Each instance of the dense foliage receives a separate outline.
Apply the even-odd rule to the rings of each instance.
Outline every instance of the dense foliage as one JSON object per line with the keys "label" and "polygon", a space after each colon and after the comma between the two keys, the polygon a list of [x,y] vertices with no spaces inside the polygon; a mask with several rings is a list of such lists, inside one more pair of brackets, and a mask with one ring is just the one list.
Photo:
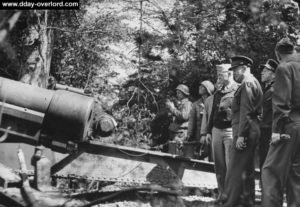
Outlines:
{"label": "dense foliage", "polygon": [[[54,40],[50,75],[54,76],[58,82],[83,89],[94,96],[106,111],[113,114],[119,123],[120,134],[116,136],[119,141],[125,137],[131,138],[136,137],[146,142],[149,135],[149,123],[160,107],[160,100],[173,96],[174,89],[178,83],[185,83],[190,87],[192,94],[191,100],[197,99],[197,93],[199,82],[205,79],[215,80],[215,64],[228,63],[231,56],[235,54],[244,54],[254,59],[253,73],[257,75],[257,66],[270,58],[274,58],[274,48],[277,41],[284,36],[288,36],[296,42],[300,38],[299,9],[297,2],[289,0],[225,0],[166,0],[162,1],[152,0],[137,1],[133,0],[110,1],[106,0],[97,1],[88,0],[81,2],[81,9],[76,11],[49,11],[48,17],[51,24],[47,25],[47,29],[54,31]],[[23,33],[38,21],[41,16],[37,11],[24,11],[21,18],[6,43],[1,45],[1,75],[17,79],[21,77],[20,73],[29,72],[22,70],[26,60],[23,56],[30,52],[25,46],[29,44],[34,47],[39,41],[26,43],[26,36],[30,33]]]}

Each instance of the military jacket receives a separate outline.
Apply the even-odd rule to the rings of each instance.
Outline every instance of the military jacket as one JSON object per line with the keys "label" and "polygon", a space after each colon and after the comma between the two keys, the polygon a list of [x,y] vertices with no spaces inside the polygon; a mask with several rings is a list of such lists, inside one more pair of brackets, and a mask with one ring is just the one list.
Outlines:
{"label": "military jacket", "polygon": [[274,92],[272,97],[273,115],[273,127],[272,131],[275,133],[283,133],[284,125],[291,121],[291,120],[299,122],[300,120],[300,59],[297,63],[296,60],[291,60],[280,64],[276,70],[275,80],[274,87]]}
{"label": "military jacket", "polygon": [[203,114],[204,108],[204,104],[202,100],[203,99],[200,99],[193,103],[189,118],[188,129],[187,137],[189,138],[189,141],[200,140],[200,135],[201,125]]}
{"label": "military jacket", "polygon": [[235,82],[233,82],[228,88],[217,91],[212,97],[212,106],[210,107],[213,107],[214,103],[214,98],[217,93],[221,93],[222,95],[220,102],[216,108],[217,109],[212,109],[212,113],[209,117],[207,128],[207,133],[212,133],[213,123],[213,111],[216,110],[218,115],[222,121],[231,123],[232,117],[232,111],[231,113],[232,100],[234,96],[234,94],[237,89],[239,85]]}
{"label": "military jacket", "polygon": [[256,117],[261,114],[261,109],[263,97],[262,89],[260,84],[256,78],[252,75],[248,75],[250,76],[245,77],[242,83],[237,90],[234,95],[232,103],[232,121],[233,137],[237,137],[241,136],[243,137],[247,137],[249,132],[249,120]]}
{"label": "military jacket", "polygon": [[175,132],[176,131],[180,129],[186,129],[187,131],[188,125],[188,121],[190,113],[192,107],[192,103],[186,98],[180,102],[176,108],[173,108],[171,112],[174,118],[174,120],[171,124],[169,128],[170,130]]}
{"label": "military jacket", "polygon": [[209,96],[204,102],[204,108],[202,120],[200,132],[200,136],[206,135],[207,133],[208,122],[212,113],[213,99],[213,95]]}
{"label": "military jacket", "polygon": [[273,82],[271,83],[265,87],[263,97],[263,101],[262,116],[260,124],[261,129],[262,128],[266,128],[271,129],[272,127],[272,119],[273,121],[272,114],[272,95],[274,90],[273,89]]}

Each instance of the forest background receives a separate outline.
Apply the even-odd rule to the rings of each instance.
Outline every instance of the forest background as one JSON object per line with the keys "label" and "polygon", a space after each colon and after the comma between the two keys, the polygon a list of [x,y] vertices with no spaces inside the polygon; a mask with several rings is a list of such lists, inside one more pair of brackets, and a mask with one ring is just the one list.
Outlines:
{"label": "forest background", "polygon": [[190,87],[192,102],[198,98],[198,86],[201,81],[206,80],[216,81],[215,64],[229,63],[230,57],[237,54],[248,56],[255,61],[251,71],[259,78],[258,66],[270,58],[275,58],[274,49],[277,41],[283,37],[287,36],[300,46],[299,1],[281,0],[163,0],[82,0],[80,4],[80,10],[44,10],[0,11],[0,76],[17,80],[41,87],[49,87],[49,80],[54,80],[59,83],[83,89],[87,93],[95,98],[103,110],[113,115],[118,123],[118,129],[111,141],[121,144],[146,148],[149,144],[149,137],[151,136],[150,123],[161,107],[161,102],[166,98],[172,98],[176,85],[183,83]]}

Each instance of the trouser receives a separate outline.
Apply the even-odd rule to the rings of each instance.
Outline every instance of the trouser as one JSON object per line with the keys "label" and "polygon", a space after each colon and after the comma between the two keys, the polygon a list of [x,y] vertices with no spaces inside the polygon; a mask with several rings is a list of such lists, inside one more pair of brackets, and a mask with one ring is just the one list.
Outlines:
{"label": "trouser", "polygon": [[272,129],[270,128],[261,128],[261,135],[259,141],[259,151],[260,167],[260,171],[262,171],[262,167],[265,161],[269,148],[272,133]]}
{"label": "trouser", "polygon": [[227,199],[223,206],[226,207],[234,207],[241,203],[247,202],[254,203],[255,195],[254,169],[254,158],[255,150],[260,133],[259,125],[256,120],[250,120],[249,123],[250,126],[245,149],[241,150],[236,149],[236,145],[237,137],[233,137],[233,145],[228,169],[225,180],[225,194]]}
{"label": "trouser", "polygon": [[215,170],[218,186],[219,194],[223,194],[225,187],[225,180],[228,164],[229,166],[229,158],[233,140],[232,133],[232,128],[220,129],[213,127],[212,132],[212,152],[213,158],[215,165]]}
{"label": "trouser", "polygon": [[292,137],[287,140],[281,140],[277,145],[271,145],[266,159],[262,170],[263,198],[262,203],[264,207],[281,207],[283,202],[283,193],[286,186],[287,192],[287,201],[289,207],[300,207],[300,123],[293,122],[286,125],[284,133],[288,134]]}

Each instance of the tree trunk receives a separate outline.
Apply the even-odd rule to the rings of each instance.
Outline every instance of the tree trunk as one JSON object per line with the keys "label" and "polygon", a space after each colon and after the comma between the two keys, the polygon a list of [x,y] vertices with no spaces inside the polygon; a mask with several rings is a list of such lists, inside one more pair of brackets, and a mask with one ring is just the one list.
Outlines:
{"label": "tree trunk", "polygon": [[50,71],[50,67],[52,55],[53,41],[54,40],[53,35],[53,30],[48,28],[48,25],[52,26],[51,25],[49,14],[50,11],[47,10],[43,11],[39,11],[35,13],[37,21],[29,25],[28,26],[28,33],[25,39],[25,51],[30,51],[30,53],[26,55],[27,58],[21,73],[22,76],[20,80],[22,82],[41,87],[45,88],[47,86],[47,82],[49,75]]}

